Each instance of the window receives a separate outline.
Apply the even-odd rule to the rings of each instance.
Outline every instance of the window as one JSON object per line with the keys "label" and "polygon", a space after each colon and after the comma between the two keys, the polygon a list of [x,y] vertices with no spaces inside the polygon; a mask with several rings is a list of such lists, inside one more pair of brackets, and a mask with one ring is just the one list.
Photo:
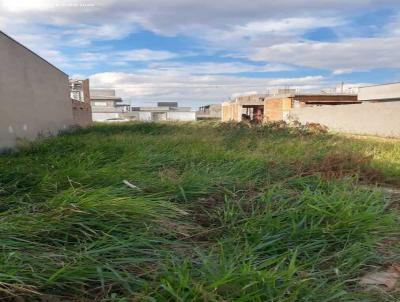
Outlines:
{"label": "window", "polygon": [[78,101],[82,101],[82,102],[84,101],[82,95],[82,91],[72,90],[70,92],[70,97],[73,99]]}
{"label": "window", "polygon": [[93,106],[103,107],[107,107],[107,102],[95,101],[93,102]]}

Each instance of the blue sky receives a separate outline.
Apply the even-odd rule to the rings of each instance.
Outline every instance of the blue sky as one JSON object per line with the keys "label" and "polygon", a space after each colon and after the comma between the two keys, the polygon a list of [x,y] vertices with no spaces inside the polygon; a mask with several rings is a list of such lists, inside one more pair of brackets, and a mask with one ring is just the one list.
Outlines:
{"label": "blue sky", "polygon": [[217,103],[238,95],[255,92],[264,93],[280,87],[290,87],[306,90],[334,90],[342,81],[348,89],[366,84],[400,81],[400,4],[398,0],[349,0],[286,0],[274,1],[254,0],[250,1],[210,0],[100,0],[96,1],[60,0],[0,0],[0,29],[24,44],[73,77],[89,77],[93,87],[109,88],[114,87],[123,98],[134,105],[149,105],[158,101],[178,101],[181,105],[197,107],[209,103]]}

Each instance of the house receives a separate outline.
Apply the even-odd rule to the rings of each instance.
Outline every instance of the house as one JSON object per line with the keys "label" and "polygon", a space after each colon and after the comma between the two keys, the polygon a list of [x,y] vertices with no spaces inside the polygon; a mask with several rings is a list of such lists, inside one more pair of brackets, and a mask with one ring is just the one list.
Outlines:
{"label": "house", "polygon": [[177,108],[178,106],[178,102],[157,102],[157,107],[164,107]]}
{"label": "house", "polygon": [[257,122],[264,122],[286,120],[288,119],[290,109],[300,107],[332,105],[337,105],[356,104],[361,102],[357,100],[357,96],[353,94],[329,93],[304,93],[286,90],[288,91],[280,91],[276,94],[264,94],[266,95],[256,94],[237,98],[233,101],[225,102],[222,105],[222,121],[235,121],[239,122],[245,120]]}
{"label": "house", "polygon": [[199,109],[196,113],[197,120],[221,120],[222,114],[222,105],[220,104],[209,104],[211,105],[206,105],[199,108]]}
{"label": "house", "polygon": [[100,122],[114,121],[123,119],[123,113],[130,111],[130,105],[122,104],[122,99],[116,96],[116,91],[113,89],[90,89],[90,96],[92,111],[92,117],[93,121]]}
{"label": "house", "polygon": [[0,114],[0,148],[11,148],[15,146],[18,139],[35,139],[38,135],[56,134],[74,124],[69,88],[69,82],[68,75],[50,63],[4,33],[0,31],[0,89],[1,93],[0,100],[1,107]]}
{"label": "house", "polygon": [[359,87],[358,94],[358,100],[362,102],[395,102],[400,101],[400,82],[398,83],[393,83],[377,85],[373,85],[369,86]]}
{"label": "house", "polygon": [[234,121],[238,122],[247,120],[252,121],[262,122],[264,114],[264,100],[267,95],[259,94],[252,94],[254,95],[242,96],[238,97],[231,101],[227,101],[222,104],[222,122]]}
{"label": "house", "polygon": [[83,127],[89,126],[92,122],[92,114],[90,101],[89,82],[88,78],[84,80],[74,79],[70,79],[69,82],[70,92],[70,96],[72,103],[72,107],[74,124]]}
{"label": "house", "polygon": [[196,112],[192,111],[190,107],[179,107],[177,102],[158,102],[156,107],[133,107],[130,113],[125,115],[129,120],[146,121],[196,121]]}
{"label": "house", "polygon": [[331,93],[304,93],[299,92],[295,93],[283,94],[278,95],[268,96],[264,99],[264,108],[265,112],[264,117],[264,121],[278,121],[282,120],[287,121],[290,109],[294,108],[319,106],[334,105],[340,105],[357,104],[362,102],[357,100],[357,95],[353,94]]}

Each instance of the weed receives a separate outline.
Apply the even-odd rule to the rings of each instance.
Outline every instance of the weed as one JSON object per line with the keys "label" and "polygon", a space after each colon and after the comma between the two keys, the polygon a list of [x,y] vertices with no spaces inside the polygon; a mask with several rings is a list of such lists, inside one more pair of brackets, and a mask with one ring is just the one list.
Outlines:
{"label": "weed", "polygon": [[[295,127],[282,123],[262,125],[205,123],[194,124],[132,123],[116,125],[101,124],[85,129],[78,129],[32,143],[24,143],[19,150],[0,155],[0,298],[27,301],[336,301],[397,301],[397,293],[369,292],[362,290],[357,280],[373,266],[386,266],[399,260],[399,234],[397,210],[386,191],[379,190],[379,185],[400,185],[400,143],[396,141],[361,140],[329,134],[319,126]],[[126,186],[124,180],[140,188],[136,190]]]}

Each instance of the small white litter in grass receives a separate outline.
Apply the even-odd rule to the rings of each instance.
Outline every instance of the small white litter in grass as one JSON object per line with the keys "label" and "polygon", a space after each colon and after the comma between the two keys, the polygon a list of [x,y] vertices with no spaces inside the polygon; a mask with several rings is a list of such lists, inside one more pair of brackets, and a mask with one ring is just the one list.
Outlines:
{"label": "small white litter in grass", "polygon": [[127,186],[133,189],[140,191],[142,191],[140,188],[126,180],[123,180],[123,183]]}

